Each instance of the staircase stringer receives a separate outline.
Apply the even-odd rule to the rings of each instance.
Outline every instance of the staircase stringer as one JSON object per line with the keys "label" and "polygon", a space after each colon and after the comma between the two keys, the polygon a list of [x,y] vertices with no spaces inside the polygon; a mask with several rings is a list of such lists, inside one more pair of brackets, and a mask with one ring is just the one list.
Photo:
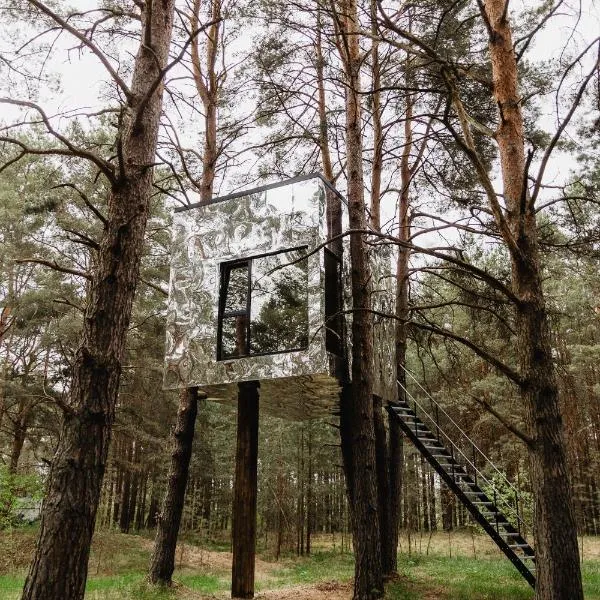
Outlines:
{"label": "staircase stringer", "polygon": [[[417,449],[426,459],[446,484],[459,499],[475,520],[493,540],[500,549],[516,568],[530,585],[535,588],[535,577],[515,552],[509,546],[497,529],[498,525],[494,527],[465,493],[463,489],[458,485],[453,473],[449,473],[438,461],[424,444],[424,439],[418,435],[400,416],[393,407],[411,411],[415,423],[420,421],[409,406],[403,407],[398,404],[388,403],[387,409],[397,420],[401,428]],[[507,525],[502,526],[507,530],[512,529],[515,535],[518,531],[508,522],[503,514],[498,508],[475,483],[467,482],[471,485],[472,489],[480,493],[480,497],[488,502],[487,506],[491,506],[490,512],[496,514],[496,523],[498,523],[498,515],[502,515],[504,521]],[[433,441],[437,439],[424,423],[420,422],[422,435],[428,434],[434,436],[427,441]],[[444,444],[437,440],[444,450],[451,455]],[[463,467],[454,461],[456,468]],[[519,533],[518,538],[527,543]],[[465,468],[466,477],[470,477]]]}

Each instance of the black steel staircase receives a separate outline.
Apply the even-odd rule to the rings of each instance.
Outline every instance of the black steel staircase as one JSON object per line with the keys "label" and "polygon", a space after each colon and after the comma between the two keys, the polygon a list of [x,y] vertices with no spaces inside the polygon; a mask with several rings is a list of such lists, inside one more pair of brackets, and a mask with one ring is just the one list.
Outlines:
{"label": "black steel staircase", "polygon": [[[532,529],[527,527],[522,517],[521,501],[517,491],[487,457],[468,437],[435,400],[428,396],[429,409],[425,410],[425,401],[416,399],[405,390],[406,401],[388,404],[388,411],[397,419],[401,429],[467,509],[475,520],[493,540],[531,586],[535,587],[535,552],[524,536]],[[445,431],[449,428],[458,432],[451,438]],[[444,419],[444,431],[440,424],[440,414]],[[499,487],[498,480],[503,484]]]}

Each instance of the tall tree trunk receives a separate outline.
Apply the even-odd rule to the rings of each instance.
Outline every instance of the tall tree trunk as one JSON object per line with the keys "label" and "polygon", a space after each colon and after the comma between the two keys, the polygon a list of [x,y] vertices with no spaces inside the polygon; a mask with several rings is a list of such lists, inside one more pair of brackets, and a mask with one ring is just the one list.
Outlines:
{"label": "tall tree trunk", "polygon": [[[199,187],[201,201],[206,202],[212,199],[216,165],[218,157],[217,138],[217,105],[220,86],[216,71],[216,61],[218,53],[221,22],[221,0],[211,0],[211,15],[212,25],[208,28],[206,50],[206,68],[203,67],[199,47],[199,35],[193,38],[191,44],[191,53],[194,81],[205,111],[205,123],[202,180]],[[174,515],[169,524],[177,529],[163,535],[157,535],[154,552],[155,556],[170,556],[170,548],[161,548],[160,545],[177,539],[185,498],[185,485],[168,490],[166,494],[173,506],[170,510],[178,510],[180,515]],[[196,405],[193,415],[193,422],[181,421],[181,427],[190,430],[193,439],[196,418],[198,409],[196,389],[181,391],[178,419],[192,419],[192,411],[186,409],[191,397],[195,398]],[[190,17],[191,31],[199,30],[200,0],[194,0]],[[173,468],[179,470],[187,483],[189,460],[184,464]],[[161,577],[150,572],[151,582],[164,582]],[[203,506],[210,517],[210,501]],[[206,411],[206,405],[201,402],[200,411]],[[157,565],[157,573],[162,572]],[[169,567],[165,565],[165,574]],[[202,414],[201,423],[205,420]]]}
{"label": "tall tree trunk", "polygon": [[113,499],[112,523],[117,524],[120,517],[121,503],[121,493],[123,474],[123,470],[122,466],[124,462],[120,455],[121,451],[124,446],[123,442],[118,438],[121,436],[117,436],[115,441],[113,455],[115,457],[114,461],[115,477],[115,487]]}
{"label": "tall tree trunk", "polygon": [[131,90],[123,116],[120,139],[121,169],[109,196],[107,220],[99,248],[86,305],[81,343],[75,355],[68,410],[64,416],[59,442],[50,472],[36,549],[23,594],[24,600],[78,600],[84,596],[90,546],[106,463],[119,385],[123,353],[139,271],[152,190],[153,170],[162,104],[162,79],[167,62],[173,21],[174,0],[154,0],[151,14],[142,13],[142,40],[134,63]]}
{"label": "tall tree trunk", "polygon": [[176,423],[172,437],[173,448],[165,498],[162,511],[159,518],[154,550],[150,565],[149,578],[152,583],[157,584],[170,585],[172,576],[175,566],[175,556],[177,540],[182,515],[194,436],[194,430],[198,407],[198,388],[189,388],[181,391]]}
{"label": "tall tree trunk", "polygon": [[381,191],[381,180],[383,168],[383,138],[381,96],[381,67],[379,59],[378,18],[376,0],[370,0],[370,10],[371,32],[373,36],[371,44],[371,89],[373,140],[370,218],[371,224],[376,231],[380,231],[381,225],[380,211]]}
{"label": "tall tree trunk", "polygon": [[308,422],[308,442],[307,446],[308,454],[307,484],[306,503],[306,554],[310,556],[311,550],[311,534],[314,520],[313,501],[313,469],[312,446],[312,423]]}
{"label": "tall tree trunk", "polygon": [[[200,53],[198,36],[193,39],[191,51],[194,81],[204,109],[204,138],[202,179],[199,192],[202,202],[212,199],[217,160],[219,155],[217,141],[217,126],[218,120],[217,109],[220,91],[224,81],[225,74],[219,77],[216,70],[216,64],[219,52],[221,21],[221,0],[210,0],[210,18],[213,23],[208,29],[205,39],[206,47],[205,56],[206,62],[203,66]],[[191,18],[191,28],[193,32],[198,29],[201,0],[194,0]]]}
{"label": "tall tree trunk", "polygon": [[552,349],[549,321],[543,293],[535,208],[527,193],[523,119],[518,85],[517,62],[514,50],[506,0],[486,0],[483,13],[490,30],[489,45],[495,98],[500,110],[500,121],[496,134],[499,150],[509,233],[505,234],[511,255],[513,291],[518,300],[517,312],[518,349],[523,383],[521,390],[527,413],[527,424],[532,442],[530,451],[532,488],[535,504],[536,598],[540,600],[579,600],[583,597],[576,527],[569,481],[563,429],[559,406],[557,384]]}
{"label": "tall tree trunk", "polygon": [[391,513],[390,474],[387,439],[383,412],[382,399],[375,395],[373,404],[376,451],[377,486],[378,500],[379,527],[381,536],[380,541],[382,570],[385,577],[394,573],[396,569],[395,551],[393,535],[391,535]]}
{"label": "tall tree trunk", "polygon": [[13,426],[13,439],[11,449],[9,467],[9,473],[13,474],[17,474],[19,460],[22,452],[26,437],[31,409],[31,405],[25,406],[25,402],[21,401],[20,404],[21,406],[19,412],[16,416]]}
{"label": "tall tree trunk", "polygon": [[119,528],[122,533],[127,533],[129,530],[130,517],[129,510],[131,486],[131,479],[132,475],[131,468],[131,461],[132,443],[130,439],[127,438],[125,450],[123,468],[123,483],[120,503],[121,509],[119,520]]}
{"label": "tall tree trunk", "polygon": [[[370,302],[371,276],[367,249],[363,235],[353,234],[350,239],[351,281],[353,305],[352,333],[351,396],[342,406],[342,437],[342,443],[350,444],[352,455],[351,473],[346,473],[350,492],[355,566],[354,600],[367,600],[381,597],[383,589],[379,527],[375,450],[375,437],[373,415],[373,326]],[[344,65],[346,80],[346,141],[349,219],[350,229],[366,229],[362,159],[362,141],[360,91],[360,70],[362,59],[359,43],[359,26],[356,0],[342,0],[340,10],[340,24],[342,39],[339,45]]]}
{"label": "tall tree trunk", "polygon": [[128,510],[128,526],[127,533],[131,530],[132,524],[135,529],[136,510],[138,501],[138,494],[140,481],[139,458],[139,444],[134,440],[132,440],[131,480],[130,499]]}
{"label": "tall tree trunk", "polygon": [[232,533],[233,552],[232,571],[232,598],[253,598],[254,592],[256,537],[258,432],[259,418],[259,383],[255,381],[238,383],[238,414],[236,460],[234,490]]}
{"label": "tall tree trunk", "polygon": [[429,483],[428,481],[429,489],[429,522],[431,531],[437,531],[437,519],[436,502],[435,481],[435,477],[434,473],[430,469],[429,476]]}
{"label": "tall tree trunk", "polygon": [[[388,576],[396,571],[397,565],[394,535],[390,535],[392,520],[391,486],[388,443],[383,412],[382,399],[374,396],[373,414],[376,452],[377,487],[380,534],[381,560],[383,574]],[[371,68],[372,82],[371,99],[372,103],[373,143],[371,182],[370,222],[374,230],[379,231],[381,222],[380,216],[381,184],[383,162],[383,140],[381,98],[381,79],[379,57],[379,43],[374,36],[371,47]],[[375,0],[371,0],[370,5],[371,31],[375,37],[377,33],[377,6]]]}
{"label": "tall tree trunk", "polygon": [[[399,247],[396,269],[396,295],[395,366],[398,394],[398,400],[407,401],[405,389],[407,385],[406,370],[406,360],[408,336],[409,302],[409,270],[410,250],[406,247]],[[392,417],[389,421],[390,441],[390,456],[391,530],[396,550],[398,543],[398,533],[400,522],[402,488],[403,490],[402,474],[404,463],[403,435],[396,419]],[[411,237],[409,192],[412,176],[409,162],[412,145],[412,96],[408,95],[407,100],[404,127],[405,140],[400,165],[401,187],[398,212],[399,228],[398,236],[401,241],[409,243]],[[393,559],[397,563],[396,552]]]}

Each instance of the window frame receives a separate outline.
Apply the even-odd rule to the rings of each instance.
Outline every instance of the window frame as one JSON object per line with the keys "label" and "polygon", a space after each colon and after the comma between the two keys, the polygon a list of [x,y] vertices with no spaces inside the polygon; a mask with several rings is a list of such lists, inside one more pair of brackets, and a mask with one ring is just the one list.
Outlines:
{"label": "window frame", "polygon": [[[251,328],[252,290],[252,262],[257,259],[295,251],[306,250],[306,255],[302,258],[307,261],[307,277],[308,275],[309,245],[303,245],[259,254],[235,260],[220,262],[219,268],[218,312],[217,329],[217,346],[216,358],[219,362],[294,352],[307,350],[310,342],[310,329],[308,315],[309,294],[307,289],[307,302],[306,306],[307,322],[307,342],[305,346],[267,352],[252,352]],[[223,357],[223,325],[224,319],[236,316],[246,316],[246,336],[245,353],[237,356]],[[227,292],[231,271],[246,264],[248,275],[248,281],[246,307],[244,311],[226,311]]]}
{"label": "window frame", "polygon": [[[249,355],[250,345],[250,317],[251,311],[252,267],[252,258],[240,259],[220,264],[219,291],[219,303],[217,333],[217,360],[221,361],[234,359]],[[223,322],[227,317],[246,316],[246,335],[244,353],[238,356],[226,357],[223,356],[222,340],[223,334]],[[226,311],[227,295],[232,270],[246,265],[248,275],[246,303],[245,310]]]}

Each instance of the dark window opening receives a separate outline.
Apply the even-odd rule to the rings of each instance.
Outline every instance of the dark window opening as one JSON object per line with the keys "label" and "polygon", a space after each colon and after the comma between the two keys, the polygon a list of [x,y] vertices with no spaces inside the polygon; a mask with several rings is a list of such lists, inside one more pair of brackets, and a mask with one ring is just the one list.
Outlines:
{"label": "dark window opening", "polygon": [[325,302],[326,350],[339,356],[343,356],[342,333],[343,322],[341,313],[343,304],[342,289],[342,264],[340,258],[326,248],[324,252],[325,272]]}
{"label": "dark window opening", "polygon": [[253,355],[269,354],[308,348],[308,267],[305,248],[301,248],[252,258],[221,265],[221,278],[217,349],[217,359],[222,360]]}
{"label": "dark window opening", "polygon": [[250,265],[249,261],[226,264],[222,269],[221,276],[220,315],[218,332],[219,340],[219,359],[233,358],[248,354],[250,299]]}

